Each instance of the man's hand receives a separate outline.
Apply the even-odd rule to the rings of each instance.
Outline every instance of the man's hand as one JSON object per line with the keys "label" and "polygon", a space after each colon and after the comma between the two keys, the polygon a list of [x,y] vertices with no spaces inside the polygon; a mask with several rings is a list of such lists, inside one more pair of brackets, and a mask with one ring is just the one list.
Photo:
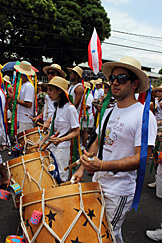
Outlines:
{"label": "man's hand", "polygon": [[80,161],[82,164],[84,168],[85,169],[90,172],[95,172],[100,170],[101,166],[101,160],[99,159],[95,156],[92,158],[88,158],[88,155],[91,153],[89,153],[85,150],[84,149],[84,154],[80,157]]}

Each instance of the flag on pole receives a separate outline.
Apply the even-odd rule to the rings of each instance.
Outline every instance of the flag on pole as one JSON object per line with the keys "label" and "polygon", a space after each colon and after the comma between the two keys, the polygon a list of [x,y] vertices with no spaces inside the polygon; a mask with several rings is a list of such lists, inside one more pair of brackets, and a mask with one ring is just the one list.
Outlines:
{"label": "flag on pole", "polygon": [[101,68],[102,62],[102,52],[100,40],[97,34],[95,27],[94,28],[93,33],[88,46],[88,63],[89,67],[93,70],[93,72],[97,75]]}

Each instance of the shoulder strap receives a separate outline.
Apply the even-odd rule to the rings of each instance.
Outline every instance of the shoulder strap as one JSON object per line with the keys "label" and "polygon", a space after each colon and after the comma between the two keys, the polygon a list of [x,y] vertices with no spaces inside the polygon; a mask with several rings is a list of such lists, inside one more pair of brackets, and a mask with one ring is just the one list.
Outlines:
{"label": "shoulder strap", "polygon": [[101,138],[100,142],[100,146],[98,156],[99,159],[102,160],[102,154],[104,141],[106,129],[107,124],[111,114],[113,110],[113,108],[108,114],[104,122],[102,130]]}

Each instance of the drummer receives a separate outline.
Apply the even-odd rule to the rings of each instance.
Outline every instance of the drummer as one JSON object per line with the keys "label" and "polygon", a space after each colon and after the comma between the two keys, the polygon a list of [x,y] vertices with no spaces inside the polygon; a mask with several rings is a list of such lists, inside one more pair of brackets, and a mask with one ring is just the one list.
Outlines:
{"label": "drummer", "polygon": [[[35,119],[35,121],[38,121],[39,119],[43,119],[43,125],[44,129],[46,129],[50,126],[51,122],[51,118],[53,113],[54,113],[55,109],[54,105],[54,101],[51,101],[47,93],[45,96],[45,99],[43,112],[38,115]],[[48,81],[50,81],[53,77],[58,76],[65,78],[66,73],[62,70],[60,65],[56,64],[52,64],[49,66],[45,66],[43,69],[44,73],[48,76]],[[44,83],[40,85],[44,88],[47,88],[47,84],[49,83]]]}
{"label": "drummer", "polygon": [[[38,142],[40,148],[48,139],[52,144],[51,148],[50,149],[54,155],[58,164],[58,166],[60,177],[62,182],[69,180],[69,173],[63,169],[69,165],[70,153],[70,140],[71,140],[79,135],[79,131],[78,114],[76,109],[75,106],[70,103],[67,97],[68,97],[67,91],[68,87],[68,81],[60,77],[57,76],[52,78],[48,84],[47,91],[48,94],[50,99],[57,102],[56,108],[54,113],[52,119],[51,131],[48,134],[43,140]],[[60,133],[59,137],[52,138],[51,136],[55,134],[57,133],[55,132],[60,132]]]}
{"label": "drummer", "polygon": [[[17,110],[17,120],[19,124],[18,130],[17,132],[19,133],[23,131],[24,130],[33,128],[33,123],[31,119],[28,117],[32,117],[34,116],[34,112],[35,94],[34,87],[30,82],[28,79],[27,75],[35,75],[35,72],[31,69],[31,65],[29,62],[23,61],[18,65],[15,65],[14,68],[20,73],[21,73],[22,84],[19,98],[17,98],[18,109]],[[10,98],[11,96],[14,101],[14,95],[8,91]]]}

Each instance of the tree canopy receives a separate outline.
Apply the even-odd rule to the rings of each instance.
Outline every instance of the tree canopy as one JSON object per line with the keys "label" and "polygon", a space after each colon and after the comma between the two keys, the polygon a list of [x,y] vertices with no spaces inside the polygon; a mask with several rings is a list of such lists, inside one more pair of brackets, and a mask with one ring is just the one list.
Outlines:
{"label": "tree canopy", "polygon": [[1,4],[0,29],[0,61],[3,65],[4,60],[8,61],[12,59],[18,59],[22,58],[31,62],[38,62],[42,61],[42,56],[49,58],[53,58],[53,63],[59,63],[62,67],[71,65],[75,62],[77,64],[87,61],[87,49],[94,27],[95,27],[102,43],[105,38],[109,38],[111,29],[110,28],[110,21],[105,10],[101,4],[101,0],[75,0],[71,1],[67,0],[62,1],[60,0],[12,0],[4,1],[6,0],[0,0]]}

